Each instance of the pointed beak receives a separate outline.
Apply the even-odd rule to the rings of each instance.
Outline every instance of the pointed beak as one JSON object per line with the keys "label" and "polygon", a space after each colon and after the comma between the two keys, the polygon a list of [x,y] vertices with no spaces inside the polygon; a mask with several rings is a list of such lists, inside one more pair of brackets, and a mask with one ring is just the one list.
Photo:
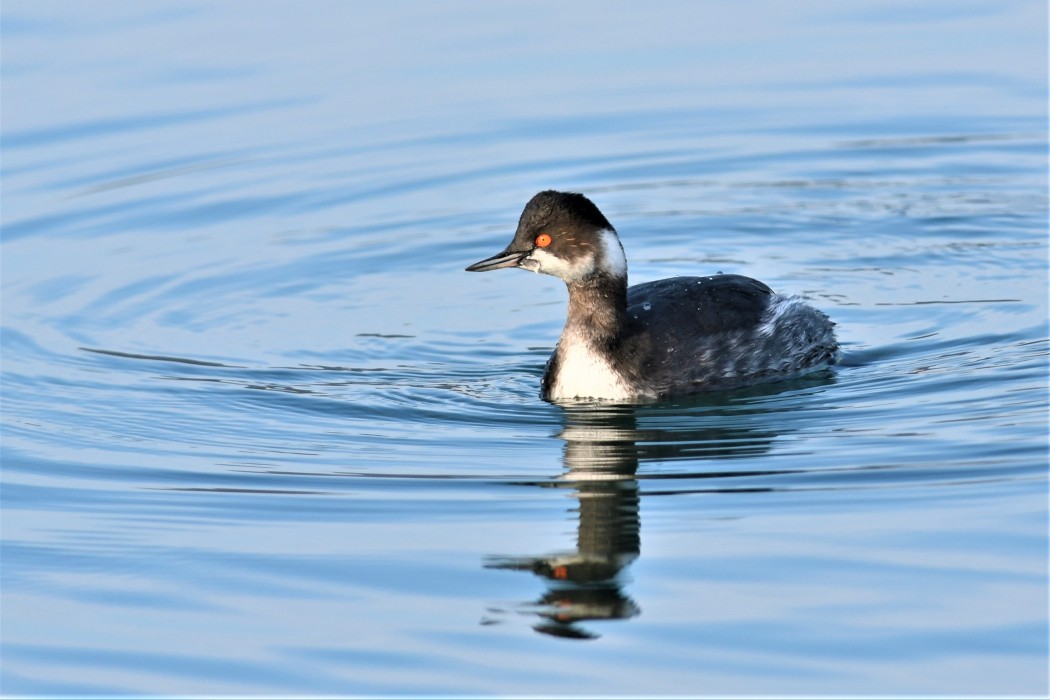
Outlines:
{"label": "pointed beak", "polygon": [[467,271],[476,272],[489,271],[498,269],[518,266],[521,261],[527,256],[530,251],[516,251],[506,250],[498,254],[475,263],[464,269]]}

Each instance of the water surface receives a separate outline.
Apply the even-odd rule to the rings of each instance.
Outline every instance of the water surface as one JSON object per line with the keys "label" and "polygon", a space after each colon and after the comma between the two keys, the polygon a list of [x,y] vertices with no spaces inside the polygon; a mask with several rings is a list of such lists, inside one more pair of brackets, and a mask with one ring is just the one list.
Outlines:
{"label": "water surface", "polygon": [[[1036,2],[846,5],[820,2],[609,7],[599,4],[236,3],[127,5],[3,4],[2,691],[10,695],[490,695],[1047,694],[1047,271],[1046,4]],[[634,282],[681,274],[742,273],[808,298],[837,322],[845,358],[834,374],[644,406],[554,406],[538,399],[539,377],[565,317],[563,284],[518,271],[468,276],[461,268],[504,247],[527,198],[546,187],[585,191],[620,230]]]}

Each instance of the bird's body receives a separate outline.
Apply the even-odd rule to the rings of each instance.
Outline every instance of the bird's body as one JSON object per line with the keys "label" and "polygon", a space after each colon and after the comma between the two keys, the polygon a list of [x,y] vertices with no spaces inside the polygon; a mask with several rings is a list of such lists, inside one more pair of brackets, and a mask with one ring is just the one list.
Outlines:
{"label": "bird's body", "polygon": [[524,209],[514,241],[503,253],[470,266],[467,270],[480,271],[515,266],[558,276],[568,284],[569,310],[560,341],[548,362],[542,383],[542,396],[548,400],[599,399],[614,401],[646,400],[710,390],[729,389],[798,375],[833,364],[838,348],[830,319],[798,298],[779,295],[759,281],[737,275],[668,278],[627,287],[627,264],[616,232],[594,204],[580,194],[547,191],[536,195]]}

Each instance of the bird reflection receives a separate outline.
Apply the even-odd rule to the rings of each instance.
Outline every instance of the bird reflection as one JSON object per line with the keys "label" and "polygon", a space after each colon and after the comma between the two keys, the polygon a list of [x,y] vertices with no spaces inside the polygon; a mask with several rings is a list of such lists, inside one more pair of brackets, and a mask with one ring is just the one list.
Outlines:
{"label": "bird reflection", "polygon": [[[627,569],[640,553],[639,485],[636,474],[640,461],[727,459],[753,456],[768,452],[775,438],[793,429],[790,420],[784,418],[784,405],[755,403],[740,405],[740,399],[826,384],[830,379],[780,383],[779,388],[753,389],[746,394],[712,395],[689,404],[657,407],[615,406],[563,406],[564,427],[557,437],[564,441],[564,473],[555,481],[537,485],[571,490],[578,504],[577,547],[572,551],[534,556],[495,556],[487,558],[485,568],[531,572],[544,579],[547,589],[539,599],[517,606],[519,611],[539,618],[532,627],[539,632],[563,638],[592,639],[600,636],[584,627],[587,621],[627,619],[641,614],[640,608],[625,591]],[[664,474],[667,478],[723,479],[735,476],[758,476],[771,473],[750,469],[737,472],[719,469],[687,474]],[[719,482],[720,486],[698,490],[721,491],[736,490]],[[639,421],[655,427],[639,429]],[[649,474],[648,479],[660,478],[660,474]]]}
{"label": "bird reflection", "polygon": [[623,591],[622,572],[640,553],[639,490],[635,475],[638,463],[636,419],[631,408],[566,408],[566,425],[559,437],[565,441],[564,459],[566,471],[555,486],[572,489],[578,502],[578,529],[576,549],[571,552],[534,557],[492,557],[485,565],[490,568],[530,571],[546,579],[549,590],[531,607],[542,620],[533,627],[538,631],[559,637],[587,639],[597,636],[577,624],[586,620],[630,618],[640,613],[638,607]]}

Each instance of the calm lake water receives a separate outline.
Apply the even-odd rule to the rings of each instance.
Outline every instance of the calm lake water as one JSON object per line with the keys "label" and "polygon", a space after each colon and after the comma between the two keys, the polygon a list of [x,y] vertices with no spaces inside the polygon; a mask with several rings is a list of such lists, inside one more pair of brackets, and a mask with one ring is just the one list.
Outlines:
{"label": "calm lake water", "polygon": [[[77,3],[6,0],[2,18],[2,693],[6,695],[639,695],[1046,694],[1048,690],[1047,477],[1047,3],[1033,2],[478,3],[224,2]],[[548,187],[586,192],[620,230],[635,282],[682,274],[742,273],[808,298],[837,322],[845,358],[833,375],[647,406],[555,406],[538,399],[539,379],[565,316],[564,285],[520,270],[471,276],[462,267],[503,249],[529,196]]]}

